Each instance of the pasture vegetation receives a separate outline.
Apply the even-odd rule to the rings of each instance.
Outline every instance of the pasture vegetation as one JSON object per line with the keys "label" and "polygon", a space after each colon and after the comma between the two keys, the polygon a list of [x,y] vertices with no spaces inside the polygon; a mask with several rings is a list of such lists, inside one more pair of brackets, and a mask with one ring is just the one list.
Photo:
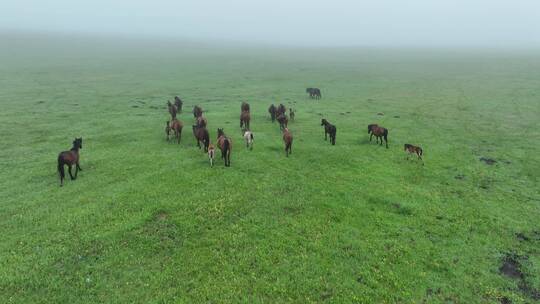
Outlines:
{"label": "pasture vegetation", "polygon": [[[3,33],[0,54],[1,146],[0,201],[0,303],[192,303],[196,302],[471,303],[533,303],[540,299],[540,194],[539,179],[540,57],[538,53],[476,50],[282,49],[173,43],[159,40],[137,41],[74,37],[35,36]],[[234,140],[230,169],[218,156],[212,169],[205,154],[196,148],[191,129],[194,104],[202,105],[208,120],[212,143],[219,126]],[[79,178],[60,187],[55,158],[78,136],[84,137]],[[269,122],[268,105],[281,103],[296,110],[296,120],[288,125],[294,136],[292,155],[286,159],[278,124]],[[177,94],[184,100],[184,112],[178,116],[185,124],[180,145],[165,141],[164,124],[169,118],[165,104]],[[255,138],[253,152],[245,149],[239,125],[240,102],[251,104],[251,125]],[[368,141],[367,125],[375,122],[389,129],[389,150]],[[407,142],[424,148],[425,165],[407,158],[402,146]],[[324,141],[323,117],[338,127],[335,147]],[[305,87],[321,87],[323,98],[317,101],[306,98]],[[495,160],[491,165],[479,158]]]}

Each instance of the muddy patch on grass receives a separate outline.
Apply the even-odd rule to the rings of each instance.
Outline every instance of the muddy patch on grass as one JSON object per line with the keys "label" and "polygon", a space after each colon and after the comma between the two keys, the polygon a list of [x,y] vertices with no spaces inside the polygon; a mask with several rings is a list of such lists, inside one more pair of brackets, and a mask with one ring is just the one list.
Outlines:
{"label": "muddy patch on grass", "polygon": [[135,108],[139,108],[139,106],[137,105],[133,105],[130,107]]}
{"label": "muddy patch on grass", "polygon": [[531,285],[524,280],[522,280],[518,285],[518,287],[523,294],[534,300],[540,300],[540,291],[531,286]]}
{"label": "muddy patch on grass", "polygon": [[500,299],[500,303],[503,304],[512,304],[512,302],[508,297],[504,296],[501,298]]}
{"label": "muddy patch on grass", "polygon": [[392,117],[396,118],[400,118],[400,116],[398,115]]}
{"label": "muddy patch on grass", "polygon": [[150,106],[151,109],[159,109],[159,107],[155,106]]}
{"label": "muddy patch on grass", "polygon": [[465,179],[465,175],[461,174],[456,175],[454,178],[460,180],[461,180]]}
{"label": "muddy patch on grass", "polygon": [[377,115],[382,116],[384,116],[384,113],[383,112],[379,112],[378,114],[377,112]]}
{"label": "muddy patch on grass", "polygon": [[345,113],[341,112],[340,115],[345,115]]}
{"label": "muddy patch on grass", "polygon": [[41,100],[36,103],[37,104],[42,104],[46,102]]}
{"label": "muddy patch on grass", "polygon": [[497,161],[491,158],[484,157],[480,157],[480,159],[478,159],[488,165],[492,165],[496,163]]}
{"label": "muddy patch on grass", "polygon": [[525,233],[519,232],[515,234],[516,238],[520,241],[528,241],[531,239],[524,234]]}
{"label": "muddy patch on grass", "polygon": [[391,205],[396,213],[400,215],[409,216],[413,214],[413,213],[412,209],[406,206],[404,206],[399,203],[392,203]]}
{"label": "muddy patch on grass", "polygon": [[502,264],[499,268],[499,273],[510,278],[518,279],[522,279],[525,277],[524,276],[521,270],[521,264],[519,260],[520,258],[519,256],[513,253],[509,254],[506,254],[503,259]]}

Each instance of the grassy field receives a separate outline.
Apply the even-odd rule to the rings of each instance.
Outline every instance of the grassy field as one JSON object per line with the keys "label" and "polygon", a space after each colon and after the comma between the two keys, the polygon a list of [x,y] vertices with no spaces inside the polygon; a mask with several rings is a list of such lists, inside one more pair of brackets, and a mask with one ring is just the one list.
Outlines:
{"label": "grassy field", "polygon": [[[534,303],[540,301],[540,103],[540,54],[525,51],[358,49],[283,49],[107,39],[2,34],[0,54],[0,236],[0,303],[280,303],[284,302],[379,303]],[[232,168],[225,168],[221,160],[211,169],[204,153],[197,149],[191,131],[191,108],[197,103],[204,108],[213,142],[219,126],[233,138]],[[55,162],[59,152],[70,148],[74,136],[84,137],[79,178],[60,187]],[[292,155],[286,159],[278,125],[271,123],[266,111],[270,103],[281,103],[296,109],[296,120],[289,126],[295,137]],[[180,118],[185,124],[181,145],[166,142],[163,128],[168,116],[164,103],[178,94],[186,103]],[[255,143],[253,152],[244,148],[238,123],[241,100],[250,102]],[[374,122],[389,128],[389,150],[368,141],[366,126]],[[405,158],[403,143],[420,144],[425,152],[425,165]],[[336,147],[323,140],[322,116],[338,126]],[[309,100],[303,90],[320,86],[324,98],[318,101]],[[483,157],[497,161],[490,166],[479,159]]]}

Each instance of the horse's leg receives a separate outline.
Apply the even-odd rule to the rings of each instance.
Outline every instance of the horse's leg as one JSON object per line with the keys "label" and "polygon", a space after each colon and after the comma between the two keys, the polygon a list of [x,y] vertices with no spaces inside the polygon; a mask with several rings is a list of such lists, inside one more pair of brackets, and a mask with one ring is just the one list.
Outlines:
{"label": "horse's leg", "polygon": [[79,162],[76,163],[77,168],[79,171],[83,171],[79,164]]}
{"label": "horse's leg", "polygon": [[78,173],[79,169],[78,171],[78,167],[79,166],[75,165],[75,180],[77,177]]}
{"label": "horse's leg", "polygon": [[68,172],[72,181],[73,180],[75,179],[72,174],[72,165],[69,164],[68,167]]}
{"label": "horse's leg", "polygon": [[372,140],[373,133],[370,133],[370,143]]}

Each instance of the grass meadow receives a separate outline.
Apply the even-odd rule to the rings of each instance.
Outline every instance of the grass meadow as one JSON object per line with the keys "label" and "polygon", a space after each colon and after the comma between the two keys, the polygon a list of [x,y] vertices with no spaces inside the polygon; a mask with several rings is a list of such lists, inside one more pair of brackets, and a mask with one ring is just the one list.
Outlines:
{"label": "grass meadow", "polygon": [[[540,301],[540,103],[540,55],[534,51],[346,48],[339,49],[277,48],[146,40],[2,33],[0,55],[0,303],[510,303],[535,303]],[[205,154],[197,149],[191,130],[193,105],[203,106],[213,143],[219,126],[233,139],[232,166],[226,169],[220,158],[212,169]],[[84,137],[79,178],[60,187],[55,162],[59,151],[68,150],[74,137]],[[296,109],[296,120],[288,125],[294,136],[291,156],[286,159],[278,123],[272,124],[266,109],[272,102]],[[185,124],[180,145],[165,141],[164,125],[169,116],[164,103],[176,95],[184,99],[184,112],[178,116]],[[253,152],[245,149],[239,126],[240,102],[250,102],[255,140]],[[367,125],[375,122],[389,129],[389,150],[368,141]],[[334,147],[324,140],[321,117],[337,125],[337,142]],[[425,164],[407,158],[402,148],[406,142],[423,147]],[[317,101],[306,98],[305,87],[320,87],[324,98]],[[489,165],[480,158],[495,160]]]}

